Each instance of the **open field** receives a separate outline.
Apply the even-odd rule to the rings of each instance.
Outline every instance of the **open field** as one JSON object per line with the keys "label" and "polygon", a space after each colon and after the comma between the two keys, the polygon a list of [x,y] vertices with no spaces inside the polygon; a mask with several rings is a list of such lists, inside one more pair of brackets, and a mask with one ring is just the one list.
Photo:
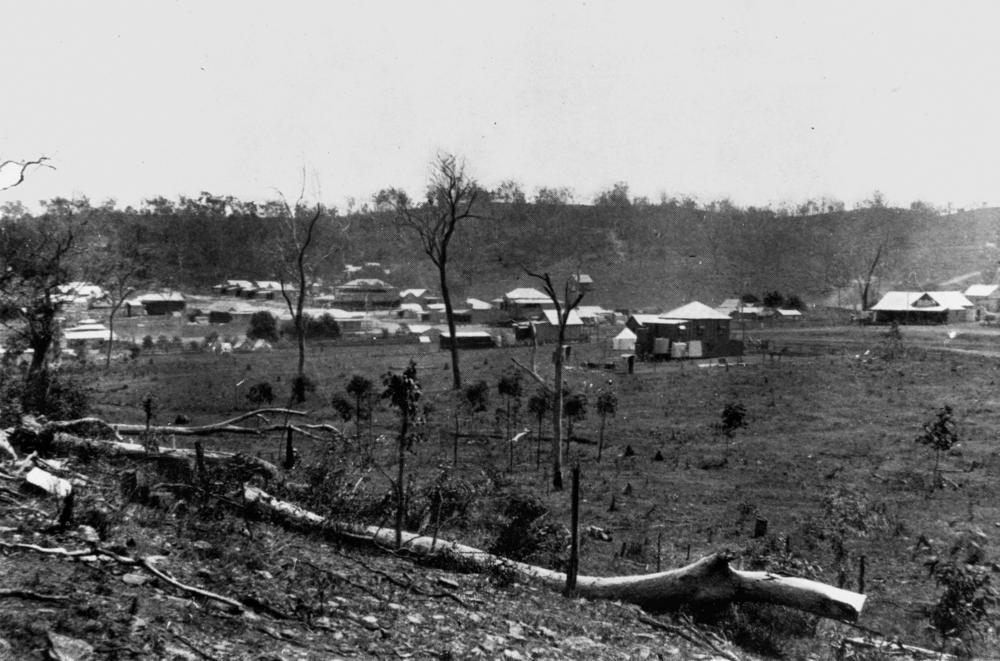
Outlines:
{"label": "open field", "polygon": [[[904,640],[933,647],[922,611],[939,594],[918,553],[924,541],[945,550],[962,535],[974,537],[990,563],[997,554],[1000,523],[998,430],[1000,426],[1000,361],[986,354],[993,338],[972,327],[959,329],[952,339],[942,327],[904,328],[903,355],[887,361],[878,357],[884,327],[775,330],[768,335],[776,346],[790,349],[780,360],[750,354],[742,367],[698,367],[697,363],[640,363],[635,374],[580,367],[584,362],[603,362],[614,356],[597,345],[574,346],[569,379],[572,389],[590,391],[590,414],[577,427],[566,465],[579,462],[582,474],[582,530],[594,525],[612,533],[612,542],[583,537],[581,572],[602,574],[637,573],[675,565],[713,550],[747,548],[757,517],[769,521],[769,545],[814,568],[822,580],[855,588],[860,557],[866,556],[868,602],[860,624]],[[382,374],[416,361],[425,401],[433,404],[424,435],[407,462],[415,494],[443,474],[477,487],[483,496],[473,515],[440,533],[488,547],[500,519],[495,507],[509,494],[532,494],[544,500],[555,522],[569,522],[568,495],[549,491],[546,470],[547,445],[543,443],[541,469],[535,469],[535,439],[516,448],[514,472],[507,472],[508,455],[496,384],[513,359],[530,363],[530,349],[512,348],[462,353],[465,384],[482,379],[492,388],[489,411],[475,420],[462,412],[458,466],[452,467],[455,402],[445,353],[414,353],[414,346],[314,347],[308,365],[318,389],[304,408],[353,434],[354,424],[334,420],[328,401],[356,373],[378,382]],[[196,423],[215,421],[249,408],[243,395],[252,383],[268,380],[282,399],[293,372],[294,353],[281,349],[272,352],[223,356],[197,353],[143,356],[131,363],[88,372],[94,413],[114,422],[142,422],[141,399],[149,392],[157,398],[157,421],[166,424],[182,413]],[[393,412],[380,407],[373,416],[379,469],[362,473],[353,442],[334,455],[344,471],[364,479],[363,488],[375,498],[389,491],[385,473],[392,473]],[[933,454],[913,440],[946,403],[953,407],[961,445],[942,460],[948,488],[930,490]],[[620,407],[607,426],[604,461],[595,461],[599,419],[593,411],[597,388],[615,389]],[[272,461],[280,456],[282,438],[210,440],[218,448],[250,450]],[[745,406],[747,424],[728,439],[714,428],[728,402]],[[326,449],[319,441],[299,440],[304,465],[314,464]],[[546,373],[549,348],[538,350],[539,372]],[[516,428],[537,426],[522,414]],[[525,393],[535,392],[533,382],[524,380]]]}

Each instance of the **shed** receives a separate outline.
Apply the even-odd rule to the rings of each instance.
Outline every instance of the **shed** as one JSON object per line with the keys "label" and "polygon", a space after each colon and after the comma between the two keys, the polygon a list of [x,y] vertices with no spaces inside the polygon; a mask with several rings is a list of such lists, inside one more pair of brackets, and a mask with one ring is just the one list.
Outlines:
{"label": "shed", "polygon": [[982,319],[986,313],[993,313],[1000,312],[1000,285],[996,284],[979,284],[968,287],[964,294],[966,298],[974,304],[976,312],[976,320]]}
{"label": "shed", "polygon": [[125,302],[126,316],[132,317],[138,314],[155,315],[169,315],[183,311],[186,306],[186,300],[181,292],[170,291],[143,294]]}
{"label": "shed", "polygon": [[803,317],[802,312],[796,309],[789,309],[777,308],[775,311],[775,315],[778,320],[787,321],[800,321]]}
{"label": "shed", "polygon": [[[494,348],[496,345],[494,338],[489,332],[482,331],[455,332],[455,343],[458,349],[483,349]],[[442,332],[439,339],[439,345],[442,350],[450,350],[452,345],[452,338],[450,334],[446,332]]]}

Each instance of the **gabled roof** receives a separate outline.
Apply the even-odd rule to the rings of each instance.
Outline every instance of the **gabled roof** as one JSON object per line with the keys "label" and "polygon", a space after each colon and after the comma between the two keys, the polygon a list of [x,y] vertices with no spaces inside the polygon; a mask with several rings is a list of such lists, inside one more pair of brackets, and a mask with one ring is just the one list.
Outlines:
{"label": "gabled roof", "polygon": [[400,290],[400,296],[404,298],[408,296],[421,297],[425,295],[429,291],[425,288],[412,288],[408,289]]}
{"label": "gabled roof", "polygon": [[968,287],[964,294],[967,298],[985,298],[997,294],[1000,289],[1000,285],[994,284],[976,284]]}
{"label": "gabled roof", "polygon": [[961,292],[954,291],[938,292],[923,292],[889,291],[870,309],[877,311],[907,311],[940,312],[952,310],[963,310],[974,306]]}
{"label": "gabled roof", "polygon": [[[556,310],[552,309],[547,309],[542,311],[545,319],[550,325],[557,326],[559,322]],[[566,326],[573,326],[584,325],[582,320],[575,310],[571,310],[567,317]]]}
{"label": "gabled roof", "polygon": [[226,286],[233,286],[238,287],[245,290],[254,289],[254,286],[252,282],[247,280],[233,280],[231,279],[226,281]]}
{"label": "gabled roof", "polygon": [[256,281],[256,285],[258,289],[262,290],[279,291],[282,289],[281,283],[277,281]]}
{"label": "gabled roof", "polygon": [[505,294],[504,298],[512,302],[520,304],[532,304],[551,305],[552,302],[549,296],[533,288],[517,288]]}
{"label": "gabled roof", "polygon": [[637,339],[636,334],[626,327],[620,333],[616,335],[613,339],[633,339],[631,340]]}
{"label": "gabled roof", "polygon": [[729,316],[697,301],[693,301],[680,307],[676,308],[661,315],[661,318],[668,319],[703,320],[708,319],[729,320]]}
{"label": "gabled roof", "polygon": [[787,309],[779,308],[775,310],[779,316],[786,317],[793,317],[802,316],[801,310],[793,309]]}

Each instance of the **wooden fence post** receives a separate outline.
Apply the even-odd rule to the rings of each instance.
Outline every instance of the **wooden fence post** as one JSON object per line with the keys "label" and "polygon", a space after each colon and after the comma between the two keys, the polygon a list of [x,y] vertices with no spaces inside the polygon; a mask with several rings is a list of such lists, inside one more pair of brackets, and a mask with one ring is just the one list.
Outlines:
{"label": "wooden fence post", "polygon": [[566,576],[566,583],[565,596],[572,596],[575,591],[579,562],[579,492],[580,470],[579,465],[575,465],[572,471],[571,506],[571,541],[570,556]]}

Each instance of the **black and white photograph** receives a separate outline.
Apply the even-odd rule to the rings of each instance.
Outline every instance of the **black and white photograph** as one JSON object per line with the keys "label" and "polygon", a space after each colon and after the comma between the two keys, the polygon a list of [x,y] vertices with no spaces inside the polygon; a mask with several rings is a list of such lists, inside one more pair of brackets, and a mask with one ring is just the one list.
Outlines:
{"label": "black and white photograph", "polygon": [[416,1],[0,1],[0,661],[438,659],[530,660],[873,661],[1000,659],[1000,4],[995,2],[727,0]]}

